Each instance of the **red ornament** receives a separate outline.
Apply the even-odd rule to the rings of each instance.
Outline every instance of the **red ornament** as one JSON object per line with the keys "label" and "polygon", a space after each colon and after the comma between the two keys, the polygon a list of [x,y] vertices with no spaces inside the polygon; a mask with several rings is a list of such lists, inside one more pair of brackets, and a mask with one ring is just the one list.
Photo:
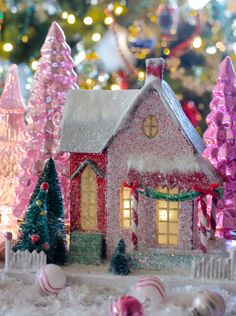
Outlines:
{"label": "red ornament", "polygon": [[38,234],[33,234],[32,236],[31,234],[31,239],[32,243],[34,243],[38,242],[40,238]]}
{"label": "red ornament", "polygon": [[42,191],[43,190],[47,191],[49,188],[49,187],[48,183],[44,182],[43,182],[40,187]]}
{"label": "red ornament", "polygon": [[144,316],[144,310],[143,306],[135,297],[129,296],[123,296],[118,299],[111,305],[110,312],[110,316],[120,316],[124,315],[137,316]]}
{"label": "red ornament", "polygon": [[50,249],[49,248],[49,244],[50,243],[46,242],[43,244],[43,249],[46,250]]}

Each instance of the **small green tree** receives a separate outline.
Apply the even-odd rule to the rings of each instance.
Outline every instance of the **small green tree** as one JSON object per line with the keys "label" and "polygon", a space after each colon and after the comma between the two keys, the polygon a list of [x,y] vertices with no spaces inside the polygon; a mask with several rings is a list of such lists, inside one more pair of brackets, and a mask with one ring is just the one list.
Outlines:
{"label": "small green tree", "polygon": [[56,235],[54,239],[54,241],[51,245],[49,255],[48,253],[48,258],[47,262],[50,263],[52,263],[60,265],[64,265],[67,261],[68,257],[67,250],[64,240],[63,236],[61,236],[60,230]]}
{"label": "small green tree", "polygon": [[125,243],[123,239],[121,239],[118,243],[118,244],[114,253],[112,256],[110,265],[109,270],[109,272],[111,272],[116,275],[127,275],[130,273],[129,264],[128,258],[126,254],[125,249],[126,248]]}
{"label": "small green tree", "polygon": [[[47,215],[48,229],[50,241],[50,248],[48,252],[48,262],[53,263],[59,263],[59,261],[65,262],[64,257],[65,259],[67,255],[66,240],[66,233],[64,219],[64,209],[62,196],[58,177],[54,161],[51,157],[46,163],[33,193],[31,197],[30,202],[34,199],[38,192],[40,188],[41,182],[46,182],[49,184],[49,188],[46,200],[47,208]],[[60,254],[56,253],[58,248],[59,247],[55,247],[55,244],[58,243],[58,234],[60,237],[60,244],[63,240],[64,246],[60,248]],[[58,256],[60,255],[62,259],[58,261]],[[57,258],[57,262],[54,261],[54,258]]]}
{"label": "small green tree", "polygon": [[40,189],[38,193],[33,201],[29,206],[24,218],[24,220],[20,227],[17,241],[13,249],[14,251],[21,250],[27,250],[31,252],[35,250],[38,252],[43,251],[41,250],[47,251],[49,247],[50,242],[49,238],[47,218],[47,212],[46,199],[48,191],[48,184],[44,182],[40,185]]}

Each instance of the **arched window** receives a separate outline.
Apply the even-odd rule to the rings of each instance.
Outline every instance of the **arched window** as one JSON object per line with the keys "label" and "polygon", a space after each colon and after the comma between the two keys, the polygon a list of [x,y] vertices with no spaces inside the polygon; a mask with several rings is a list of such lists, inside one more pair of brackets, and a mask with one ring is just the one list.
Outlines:
{"label": "arched window", "polygon": [[157,118],[153,115],[148,115],[150,116],[145,117],[143,121],[143,129],[144,133],[147,137],[151,139],[155,137],[157,135],[159,127],[158,124]]}

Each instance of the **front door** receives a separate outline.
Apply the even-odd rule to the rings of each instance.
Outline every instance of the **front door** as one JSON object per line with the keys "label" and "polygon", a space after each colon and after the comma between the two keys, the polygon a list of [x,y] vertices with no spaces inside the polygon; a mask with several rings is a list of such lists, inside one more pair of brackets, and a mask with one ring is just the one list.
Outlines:
{"label": "front door", "polygon": [[88,231],[86,232],[96,231],[97,229],[97,176],[95,172],[93,170],[88,164],[84,169],[81,175],[81,194],[80,205],[81,227],[82,231]]}

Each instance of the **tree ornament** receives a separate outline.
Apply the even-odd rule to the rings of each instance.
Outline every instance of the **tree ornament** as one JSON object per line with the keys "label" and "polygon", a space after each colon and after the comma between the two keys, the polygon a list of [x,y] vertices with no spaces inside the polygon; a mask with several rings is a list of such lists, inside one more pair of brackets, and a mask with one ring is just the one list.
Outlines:
{"label": "tree ornament", "polygon": [[36,243],[40,240],[40,236],[37,234],[33,234],[32,236],[31,234],[31,239],[32,243]]}
{"label": "tree ornament", "polygon": [[48,242],[46,242],[43,244],[43,248],[46,252],[50,247],[50,246]]}
{"label": "tree ornament", "polygon": [[235,84],[236,78],[233,66],[230,57],[226,57],[221,64],[217,84],[213,90],[213,97],[210,106],[211,111],[206,120],[208,127],[203,136],[206,144],[206,147],[203,153],[204,157],[209,160],[222,177],[224,180],[224,199],[218,200],[217,205],[217,228],[218,234],[223,235],[232,230],[236,230],[236,217],[235,213],[236,205],[235,191],[236,179],[236,149],[235,136],[236,124],[235,120],[236,110],[236,88]]}
{"label": "tree ornament", "polygon": [[18,239],[20,240],[24,239],[25,235],[23,231],[20,231],[18,234]]}
{"label": "tree ornament", "polygon": [[50,188],[49,187],[48,183],[44,182],[43,182],[40,187],[41,189],[46,191]]}
{"label": "tree ornament", "polygon": [[222,296],[219,294],[210,290],[206,290],[199,292],[194,299],[192,305],[194,313],[195,311],[197,315],[204,316],[223,316],[225,315],[226,305],[224,300]]}
{"label": "tree ornament", "polygon": [[152,29],[142,20],[135,20],[131,26],[129,28],[129,46],[131,51],[137,59],[143,59],[145,58],[152,52],[156,45],[156,36]]}
{"label": "tree ornament", "polygon": [[38,199],[39,200],[36,200],[37,207],[38,205],[40,207],[42,204],[42,200]]}
{"label": "tree ornament", "polygon": [[16,191],[17,197],[21,202],[14,205],[14,214],[18,217],[22,217],[22,213],[28,204],[28,196],[33,190],[46,160],[51,157],[54,157],[57,168],[62,189],[67,217],[69,217],[69,195],[70,173],[69,158],[70,154],[66,153],[59,153],[59,148],[61,129],[61,120],[65,102],[66,94],[69,89],[77,88],[76,83],[77,77],[73,69],[74,63],[70,55],[71,51],[65,40],[64,34],[58,23],[54,22],[51,25],[44,43],[41,49],[41,57],[38,62],[38,67],[34,76],[34,83],[32,87],[28,104],[27,123],[27,128],[29,135],[28,141],[24,147],[26,154],[22,162],[23,171],[19,178],[20,185]]}
{"label": "tree ornament", "polygon": [[116,24],[111,27],[113,28],[108,30],[95,48],[96,52],[100,58],[103,63],[105,70],[110,73],[120,70],[125,70],[129,69],[133,72],[133,67],[135,60],[132,54],[129,49],[128,44],[128,34],[126,29]]}
{"label": "tree ornament", "polygon": [[166,3],[168,4],[160,4],[157,10],[158,21],[160,30],[161,38],[169,40],[173,40],[175,38],[179,21],[179,13],[178,6],[175,4],[170,4]]}
{"label": "tree ornament", "polygon": [[198,128],[200,122],[202,118],[200,113],[197,108],[195,103],[193,102],[195,101],[185,100],[181,102],[182,107],[184,112],[192,124],[195,128]]}
{"label": "tree ornament", "polygon": [[119,298],[116,301],[111,304],[110,312],[110,316],[121,316],[125,315],[134,316],[144,316],[144,310],[143,306],[135,297],[129,296],[123,296]]}

